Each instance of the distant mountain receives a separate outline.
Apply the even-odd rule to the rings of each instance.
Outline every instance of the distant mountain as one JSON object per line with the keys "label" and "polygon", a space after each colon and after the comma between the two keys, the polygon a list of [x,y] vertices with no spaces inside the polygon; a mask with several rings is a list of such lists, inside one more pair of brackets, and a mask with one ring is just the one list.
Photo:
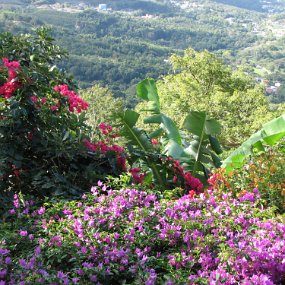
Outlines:
{"label": "distant mountain", "polygon": [[[52,28],[52,34],[58,44],[68,50],[71,57],[59,66],[73,74],[83,88],[99,83],[110,88],[116,96],[124,97],[128,105],[133,105],[136,83],[147,77],[157,78],[170,72],[171,66],[168,59],[172,53],[181,54],[183,50],[189,47],[199,51],[206,49],[222,57],[230,64],[246,66],[249,72],[255,76],[275,81],[283,82],[285,75],[285,48],[284,44],[285,36],[285,13],[279,13],[284,11],[285,0],[142,0],[0,0],[0,32],[25,33],[31,33],[33,28],[47,26]],[[107,4],[107,10],[99,10],[99,4]]]}
{"label": "distant mountain", "polygon": [[284,0],[213,0],[211,1],[229,5],[249,10],[253,10],[261,12],[274,12],[282,10],[285,8],[285,4]]}

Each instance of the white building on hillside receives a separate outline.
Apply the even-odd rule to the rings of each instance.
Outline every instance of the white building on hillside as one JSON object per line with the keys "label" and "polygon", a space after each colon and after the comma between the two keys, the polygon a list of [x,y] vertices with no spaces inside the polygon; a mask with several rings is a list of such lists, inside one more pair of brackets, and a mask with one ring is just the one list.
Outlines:
{"label": "white building on hillside", "polygon": [[98,9],[102,11],[106,11],[107,9],[107,4],[99,4]]}

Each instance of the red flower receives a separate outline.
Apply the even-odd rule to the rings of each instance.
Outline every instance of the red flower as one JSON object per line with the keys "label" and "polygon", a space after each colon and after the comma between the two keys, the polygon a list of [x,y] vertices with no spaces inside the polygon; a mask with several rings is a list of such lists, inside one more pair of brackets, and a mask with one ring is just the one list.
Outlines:
{"label": "red flower", "polygon": [[129,171],[132,175],[134,182],[138,184],[142,184],[144,180],[145,174],[141,174],[140,171],[140,169],[138,168],[133,168],[132,170],[132,167]]}
{"label": "red flower", "polygon": [[87,102],[86,102],[73,91],[71,90],[69,90],[68,86],[65,84],[61,85],[59,85],[55,87],[54,88],[55,91],[68,98],[68,103],[70,112],[74,112],[75,110],[79,113],[83,110],[87,110],[88,106],[89,106]]}
{"label": "red flower", "polygon": [[190,190],[192,191],[189,191],[188,196],[190,199],[194,199],[193,198],[196,193],[194,190]]}
{"label": "red flower", "polygon": [[152,138],[154,139],[151,139],[151,143],[154,145],[158,145],[159,143],[156,139]]}

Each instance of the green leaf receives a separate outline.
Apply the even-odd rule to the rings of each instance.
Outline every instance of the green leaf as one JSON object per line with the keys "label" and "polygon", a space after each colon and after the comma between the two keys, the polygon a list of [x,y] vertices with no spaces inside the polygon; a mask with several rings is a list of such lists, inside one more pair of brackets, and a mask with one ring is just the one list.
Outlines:
{"label": "green leaf", "polygon": [[219,155],[219,153],[220,155],[223,151],[219,142],[218,139],[210,135],[209,136],[209,141],[211,145],[211,146],[215,153]]}
{"label": "green leaf", "polygon": [[218,121],[214,120],[216,119],[207,118],[207,116],[206,112],[191,111],[187,117],[186,118],[183,125],[187,130],[196,135],[200,137],[200,136],[202,132],[208,135],[216,135],[220,133],[221,131],[221,126]]}
{"label": "green leaf", "polygon": [[139,117],[139,114],[134,111],[130,110],[126,110],[126,111],[119,113],[118,116],[120,119],[121,123],[123,127],[121,131],[121,135],[122,135],[128,139],[128,143],[130,143],[138,147],[139,147],[139,149],[147,152],[153,150],[153,147],[149,139],[144,130],[138,129],[140,128],[135,127],[135,125]]}
{"label": "green leaf", "polygon": [[125,123],[127,125],[131,128],[136,125],[138,119],[140,115],[136,112],[132,110],[128,109],[123,113],[120,113],[119,115],[120,117]]}
{"label": "green leaf", "polygon": [[226,159],[223,162],[222,167],[226,169],[228,172],[236,168],[241,167],[244,163],[246,158],[253,153],[254,148],[260,151],[264,150],[264,143],[272,146],[282,139],[285,135],[285,114],[263,125],[262,129],[256,133],[255,133],[246,141],[238,148]]}
{"label": "green leaf", "polygon": [[206,118],[206,113],[204,112],[200,112],[192,111],[185,119],[183,124],[184,128],[188,130],[189,132],[198,136],[199,137],[200,137],[202,133],[204,137]]}
{"label": "green leaf", "polygon": [[148,109],[146,110],[156,113],[160,113],[160,105],[159,98],[155,81],[154,79],[146,79],[142,81],[137,85],[137,96],[142,99],[146,101],[150,101],[149,105],[148,103]]}
{"label": "green leaf", "polygon": [[202,165],[204,173],[208,172],[206,165],[214,167],[219,163],[218,158],[215,154],[221,153],[221,148],[217,140],[213,136],[219,133],[221,129],[220,124],[216,120],[208,118],[206,113],[202,112],[192,111],[186,118],[183,125],[186,129],[194,135],[189,147],[186,148],[184,152],[186,156],[189,155],[194,159],[194,163],[192,172],[194,176],[198,171],[202,171],[201,170]]}
{"label": "green leaf", "polygon": [[66,131],[64,136],[62,140],[63,141],[67,140],[70,134],[70,132],[68,131]]}
{"label": "green leaf", "polygon": [[163,150],[163,153],[168,156],[170,156],[176,159],[180,159],[182,154],[183,154],[184,150],[182,146],[175,141],[173,140],[169,140],[167,144],[165,146]]}
{"label": "green leaf", "polygon": [[158,129],[150,133],[149,136],[150,139],[159,137],[160,136],[163,134],[163,129],[161,128]]}

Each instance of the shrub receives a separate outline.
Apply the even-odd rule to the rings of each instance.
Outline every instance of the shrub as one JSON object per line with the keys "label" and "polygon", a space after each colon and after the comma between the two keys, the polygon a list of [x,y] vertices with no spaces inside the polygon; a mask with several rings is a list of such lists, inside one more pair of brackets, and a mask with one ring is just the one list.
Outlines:
{"label": "shrub", "polygon": [[10,211],[9,224],[1,224],[2,232],[0,243],[0,284],[182,284],[285,284],[285,267],[283,261],[285,257],[285,234],[284,217],[274,217],[272,210],[260,208],[259,192],[255,190],[237,199],[231,198],[230,194],[225,195],[218,201],[211,192],[192,199],[187,195],[176,201],[158,200],[155,195],[133,189],[112,190],[99,182],[97,186],[92,188],[91,193],[83,196],[81,201],[61,202],[50,202],[39,208],[35,207],[31,200],[22,201],[15,195],[14,206]]}
{"label": "shrub", "polygon": [[72,80],[55,66],[56,60],[66,55],[54,43],[46,29],[36,30],[36,35],[32,36],[0,34],[0,155],[0,188],[2,205],[7,203],[5,199],[10,199],[13,192],[20,192],[33,194],[42,197],[51,195],[76,196],[80,197],[81,193],[89,189],[94,182],[106,175],[119,174],[122,170],[117,162],[119,156],[124,156],[113,149],[104,152],[88,150],[83,140],[89,140],[90,129],[85,123],[85,116],[83,111],[87,109],[88,104],[75,93],[76,86]]}
{"label": "shrub", "polygon": [[274,207],[281,213],[285,213],[285,179],[284,175],[285,171],[285,153],[277,149],[268,149],[266,153],[253,156],[244,167],[235,169],[228,173],[225,170],[221,169],[216,170],[210,180],[211,187],[215,189],[220,193],[226,193],[231,192],[236,197],[243,195],[255,187],[259,189],[261,196],[266,202],[266,206]]}

